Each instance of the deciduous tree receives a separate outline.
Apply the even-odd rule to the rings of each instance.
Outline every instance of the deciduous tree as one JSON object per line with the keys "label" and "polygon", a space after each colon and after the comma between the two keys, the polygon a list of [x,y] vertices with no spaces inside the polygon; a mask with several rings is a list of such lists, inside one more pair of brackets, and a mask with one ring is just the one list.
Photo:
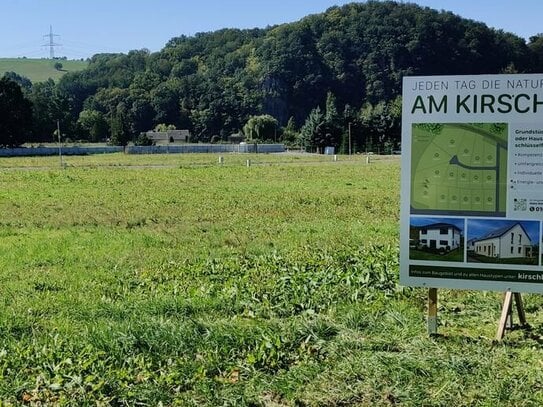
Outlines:
{"label": "deciduous tree", "polygon": [[261,115],[257,116],[253,116],[248,120],[243,129],[244,134],[248,141],[258,141],[273,140],[276,136],[277,128],[278,124],[277,120],[273,117],[269,115]]}
{"label": "deciduous tree", "polygon": [[30,101],[24,97],[21,87],[16,83],[3,76],[0,80],[0,147],[13,147],[21,145],[26,141],[31,129],[32,123],[32,106]]}

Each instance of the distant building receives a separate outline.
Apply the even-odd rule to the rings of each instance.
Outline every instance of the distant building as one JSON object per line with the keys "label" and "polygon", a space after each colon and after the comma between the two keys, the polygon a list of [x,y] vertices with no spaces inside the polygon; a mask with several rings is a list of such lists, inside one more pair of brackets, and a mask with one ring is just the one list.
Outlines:
{"label": "distant building", "polygon": [[163,145],[179,143],[188,143],[190,139],[190,134],[189,130],[184,129],[182,130],[170,130],[163,132],[150,131],[146,132],[146,136],[151,140],[157,145]]}
{"label": "distant building", "polygon": [[240,133],[234,133],[229,136],[228,137],[228,142],[235,144],[238,144],[244,141],[244,136]]}
{"label": "distant building", "polygon": [[422,246],[432,249],[441,249],[450,251],[460,247],[461,229],[452,224],[446,223],[437,223],[419,227],[419,241]]}
{"label": "distant building", "polygon": [[479,255],[496,258],[519,258],[523,257],[528,258],[533,256],[533,246],[530,238],[521,223],[515,223],[515,224],[492,231],[484,236],[474,241],[474,252]]}

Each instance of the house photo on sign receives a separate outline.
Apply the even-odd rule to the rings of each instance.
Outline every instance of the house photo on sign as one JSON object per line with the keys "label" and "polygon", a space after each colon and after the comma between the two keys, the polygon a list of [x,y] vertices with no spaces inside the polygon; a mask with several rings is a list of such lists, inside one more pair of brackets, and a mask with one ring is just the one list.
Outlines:
{"label": "house photo on sign", "polygon": [[403,83],[402,141],[401,260],[400,280],[403,285],[434,287],[527,292],[543,292],[543,260],[541,251],[543,214],[543,74],[524,75],[488,75],[405,77]]}

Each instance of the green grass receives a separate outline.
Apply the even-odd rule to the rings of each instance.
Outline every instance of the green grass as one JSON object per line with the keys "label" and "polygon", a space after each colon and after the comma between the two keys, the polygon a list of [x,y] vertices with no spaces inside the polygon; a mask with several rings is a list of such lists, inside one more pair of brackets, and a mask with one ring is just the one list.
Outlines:
{"label": "green grass", "polygon": [[455,261],[460,262],[464,261],[464,257],[463,250],[457,249],[451,251],[447,253],[441,254],[433,252],[421,250],[414,249],[410,249],[409,258],[415,260],[423,260],[446,261]]}
{"label": "green grass", "polygon": [[468,255],[468,261],[472,261],[484,263],[507,264],[533,265],[538,265],[538,258],[534,257],[528,258],[529,257],[506,258],[498,258],[481,255],[471,252]]}
{"label": "green grass", "polygon": [[[0,58],[0,77],[6,72],[12,71],[28,78],[33,82],[43,82],[50,78],[56,81],[62,77],[65,73],[83,70],[87,67],[87,61],[71,60],[59,60],[41,59],[19,58]],[[59,61],[63,66],[61,71],[55,69],[54,64]]]}
{"label": "green grass", "polygon": [[[314,157],[225,155],[225,165],[219,166],[215,155],[127,156],[68,157],[66,170],[57,169],[58,159],[1,159],[0,190],[0,398],[4,404],[242,406],[503,405],[540,405],[543,401],[541,297],[525,295],[527,316],[534,330],[510,332],[503,344],[495,345],[492,340],[499,315],[500,294],[440,290],[441,337],[427,337],[424,318],[426,291],[398,287],[398,251],[399,161],[383,160],[366,165],[360,159],[318,162]],[[247,168],[243,162],[249,157],[259,164]]]}

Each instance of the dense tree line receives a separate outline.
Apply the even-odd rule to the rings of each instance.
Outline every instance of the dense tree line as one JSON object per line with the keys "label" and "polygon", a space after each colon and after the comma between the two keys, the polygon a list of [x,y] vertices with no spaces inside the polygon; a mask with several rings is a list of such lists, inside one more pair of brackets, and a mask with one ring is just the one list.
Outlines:
{"label": "dense tree line", "polygon": [[404,75],[500,73],[505,72],[540,72],[543,67],[543,35],[533,36],[528,43],[514,35],[450,13],[403,3],[371,1],[330,8],[325,13],[309,16],[297,22],[261,29],[242,30],[228,29],[171,39],[160,52],[151,53],[146,50],[131,51],[127,54],[99,54],[90,59],[88,68],[80,72],[68,73],[56,84],[52,81],[32,84],[12,73],[8,78],[18,83],[33,107],[32,126],[27,141],[51,141],[57,118],[62,123],[63,133],[73,139],[95,141],[107,139],[114,144],[124,144],[160,123],[190,130],[194,141],[226,140],[232,133],[245,132],[250,139],[280,140],[314,149],[332,145],[348,151],[348,133],[354,151],[394,148],[400,139],[401,81]]}

